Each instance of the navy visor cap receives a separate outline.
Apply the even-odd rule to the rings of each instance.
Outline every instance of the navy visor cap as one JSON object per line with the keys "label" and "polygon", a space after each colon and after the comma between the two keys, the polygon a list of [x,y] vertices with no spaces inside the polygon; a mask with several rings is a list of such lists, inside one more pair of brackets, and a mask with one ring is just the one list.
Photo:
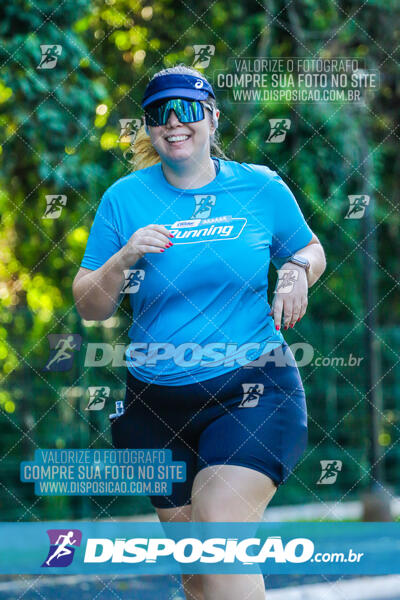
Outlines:
{"label": "navy visor cap", "polygon": [[196,100],[204,100],[210,95],[215,98],[214,92],[210,84],[204,79],[196,76],[184,74],[165,74],[154,78],[150,81],[145,90],[141,105],[143,108],[152,103],[163,99],[174,98],[180,98]]}

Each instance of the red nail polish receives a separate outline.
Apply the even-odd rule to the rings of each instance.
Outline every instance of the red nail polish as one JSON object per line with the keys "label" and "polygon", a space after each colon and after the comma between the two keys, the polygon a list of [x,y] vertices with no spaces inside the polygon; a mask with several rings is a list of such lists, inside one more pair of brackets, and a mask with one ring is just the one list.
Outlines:
{"label": "red nail polish", "polygon": [[162,249],[161,248],[160,252],[164,252],[166,250]]}
{"label": "red nail polish", "polygon": [[285,325],[284,330],[287,330],[289,328],[286,326]]}
{"label": "red nail polish", "polygon": [[291,324],[290,327],[293,328],[294,326],[294,324]]}
{"label": "red nail polish", "polygon": [[174,238],[174,235],[172,234],[170,234],[170,237]]}
{"label": "red nail polish", "polygon": [[276,330],[280,331],[278,330],[280,330],[280,326],[278,325],[276,325]]}

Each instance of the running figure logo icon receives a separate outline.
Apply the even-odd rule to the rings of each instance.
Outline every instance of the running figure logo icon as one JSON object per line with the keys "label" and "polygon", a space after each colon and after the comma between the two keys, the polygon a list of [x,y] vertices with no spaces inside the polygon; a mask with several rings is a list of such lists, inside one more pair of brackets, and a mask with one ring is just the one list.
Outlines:
{"label": "running figure logo icon", "polygon": [[47,363],[43,369],[43,371],[56,371],[60,372],[69,370],[72,366],[73,360],[73,352],[80,349],[82,338],[79,334],[49,334],[48,337],[50,348],[50,357]]}
{"label": "running figure logo icon", "polygon": [[257,406],[261,395],[263,394],[264,389],[264,385],[260,383],[242,383],[243,393],[243,398],[238,406],[241,407],[253,407]]}
{"label": "running figure logo icon", "polygon": [[[214,57],[215,49],[215,45],[193,45],[194,54],[195,54],[193,62],[191,67],[198,68],[205,68],[209,66],[210,60],[213,55]],[[202,80],[198,80],[195,85],[196,88],[200,88],[204,86]]]}
{"label": "running figure logo icon", "polygon": [[344,218],[349,219],[359,219],[363,217],[367,206],[369,205],[370,197],[367,195],[348,195],[349,203],[349,207],[347,212]]}
{"label": "running figure logo icon", "polygon": [[335,483],[338,474],[342,468],[342,461],[338,460],[320,460],[321,470],[322,470],[321,475],[316,484],[331,484]]}
{"label": "running figure logo icon", "polygon": [[41,52],[42,56],[39,65],[35,68],[40,69],[52,69],[56,66],[58,59],[62,52],[62,45],[55,45],[40,45]]}
{"label": "running figure logo icon", "polygon": [[133,269],[129,270],[124,269],[125,284],[121,290],[121,293],[137,293],[139,290],[141,282],[144,280],[145,275],[145,271],[142,269]]}
{"label": "running figure logo icon", "polygon": [[61,215],[62,209],[66,204],[67,200],[67,195],[46,195],[46,208],[44,214],[41,218],[52,219],[57,219]]}
{"label": "running figure logo icon", "polygon": [[276,289],[274,293],[278,292],[283,293],[288,293],[292,291],[294,285],[298,278],[299,273],[296,270],[278,269],[278,280],[277,284]]}
{"label": "running figure logo icon", "polygon": [[82,538],[82,531],[75,529],[49,529],[47,532],[50,542],[50,548],[47,556],[41,567],[66,567],[71,564],[74,556],[75,548],[80,546]]}
{"label": "running figure logo icon", "polygon": [[119,120],[121,131],[120,129],[120,134],[118,142],[127,143],[133,144],[136,136],[142,124],[142,119],[127,118],[129,119],[121,119]]}
{"label": "running figure logo icon", "polygon": [[270,119],[269,121],[271,130],[267,139],[266,142],[273,143],[280,143],[284,141],[286,137],[286,135],[290,128],[291,123],[291,119]]}
{"label": "running figure logo icon", "polygon": [[88,388],[90,398],[87,406],[84,410],[99,410],[103,409],[106,400],[110,395],[110,387],[106,386],[92,386]]}
{"label": "running figure logo icon", "polygon": [[215,195],[202,195],[198,194],[194,195],[195,203],[195,208],[193,213],[190,219],[197,219],[195,218],[205,219],[209,217],[212,209],[216,202],[216,198]]}

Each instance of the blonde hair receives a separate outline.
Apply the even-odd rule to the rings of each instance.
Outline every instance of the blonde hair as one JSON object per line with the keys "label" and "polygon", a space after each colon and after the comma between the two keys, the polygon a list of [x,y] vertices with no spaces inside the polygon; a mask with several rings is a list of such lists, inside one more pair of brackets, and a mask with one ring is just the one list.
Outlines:
{"label": "blonde hair", "polygon": [[[160,162],[160,156],[154,147],[151,142],[150,136],[146,133],[144,124],[139,129],[132,144],[128,150],[132,157],[129,161],[132,165],[134,171],[148,167]],[[204,75],[195,69],[187,66],[182,63],[172,67],[163,69],[156,73],[152,79],[159,76],[172,73],[186,74],[199,76],[206,80]],[[210,153],[216,156],[229,160],[220,146],[219,137],[217,131],[210,135]],[[216,108],[216,100],[209,94],[206,101],[213,107]]]}

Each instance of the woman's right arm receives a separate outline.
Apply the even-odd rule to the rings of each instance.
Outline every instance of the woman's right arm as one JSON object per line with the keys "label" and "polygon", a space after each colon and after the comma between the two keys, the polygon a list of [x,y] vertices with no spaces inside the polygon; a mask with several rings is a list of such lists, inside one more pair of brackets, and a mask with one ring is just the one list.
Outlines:
{"label": "woman's right arm", "polygon": [[169,232],[164,226],[152,224],[137,230],[123,247],[113,255],[98,269],[92,270],[81,267],[76,276],[72,286],[73,294],[77,310],[81,317],[87,320],[106,320],[114,313],[119,301],[121,291],[126,281],[124,271],[134,266],[139,259],[143,257],[146,252],[159,253],[171,245]]}

